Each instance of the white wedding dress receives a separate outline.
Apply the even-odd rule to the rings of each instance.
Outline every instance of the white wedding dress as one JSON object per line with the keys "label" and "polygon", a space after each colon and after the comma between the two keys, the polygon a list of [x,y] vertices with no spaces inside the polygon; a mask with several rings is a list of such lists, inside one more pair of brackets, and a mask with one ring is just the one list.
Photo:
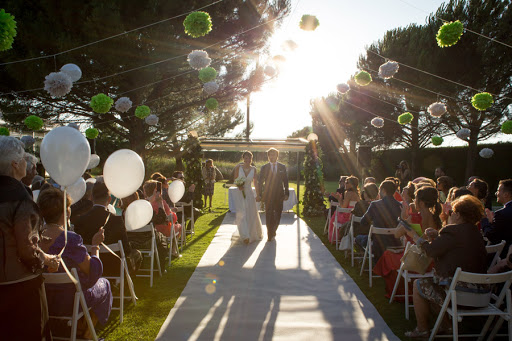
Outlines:
{"label": "white wedding dress", "polygon": [[245,177],[246,179],[244,187],[245,199],[241,190],[235,190],[234,198],[236,213],[236,218],[235,222],[237,226],[237,230],[233,235],[232,240],[236,242],[242,242],[247,239],[251,242],[262,240],[263,236],[262,229],[262,225],[258,211],[254,194],[252,188],[253,181],[256,169],[252,168],[247,176],[241,166],[239,169],[239,174],[237,179]]}

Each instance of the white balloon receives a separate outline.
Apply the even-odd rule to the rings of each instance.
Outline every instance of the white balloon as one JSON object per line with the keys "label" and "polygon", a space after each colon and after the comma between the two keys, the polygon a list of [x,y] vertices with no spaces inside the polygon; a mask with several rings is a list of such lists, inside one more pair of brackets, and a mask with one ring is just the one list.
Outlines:
{"label": "white balloon", "polygon": [[[81,177],[75,183],[70,186],[67,186],[66,190],[70,197],[71,197],[72,203],[76,203],[77,202],[85,195],[86,189],[86,184],[85,180]],[[64,190],[64,186],[61,186],[61,190]]]}
{"label": "white balloon", "polygon": [[33,192],[32,190],[33,196],[33,201],[36,202],[37,202],[38,197],[40,192],[40,190],[34,190]]}
{"label": "white balloon", "polygon": [[117,212],[115,208],[112,204],[109,204],[107,207],[108,211],[113,214],[116,215],[117,213]]}
{"label": "white balloon", "polygon": [[74,128],[65,126],[52,129],[43,139],[40,149],[41,160],[48,174],[61,186],[71,186],[80,178],[87,168],[90,156],[90,147],[88,142],[84,135]]}
{"label": "white balloon", "polygon": [[78,81],[81,77],[82,76],[82,72],[80,68],[75,64],[66,64],[65,65],[61,67],[60,71],[67,74],[71,79],[73,83],[74,82]]}
{"label": "white balloon", "polygon": [[98,181],[97,180],[96,178],[91,178],[93,177],[90,178],[85,181],[86,183],[90,183],[94,184]]}
{"label": "white balloon", "polygon": [[125,225],[127,231],[133,231],[141,228],[147,225],[151,220],[153,216],[153,209],[151,205],[147,200],[140,199],[131,203],[127,208],[125,214]]}
{"label": "white balloon", "polygon": [[144,180],[145,170],[144,164],[140,156],[132,150],[126,149],[121,149],[111,154],[107,159],[104,165],[103,174],[105,184],[111,193],[118,198],[125,198],[132,194],[140,187]]}
{"label": "white balloon", "polygon": [[88,166],[87,165],[87,169],[91,169],[96,167],[98,166],[100,161],[100,157],[96,154],[91,154]]}
{"label": "white balloon", "polygon": [[174,203],[178,202],[183,196],[185,192],[185,187],[183,182],[179,180],[174,180],[169,186],[168,191],[168,195],[171,201]]}

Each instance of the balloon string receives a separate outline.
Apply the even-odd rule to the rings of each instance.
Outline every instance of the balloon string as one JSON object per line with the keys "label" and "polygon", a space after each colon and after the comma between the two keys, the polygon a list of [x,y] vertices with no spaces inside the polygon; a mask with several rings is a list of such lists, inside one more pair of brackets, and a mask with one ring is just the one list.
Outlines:
{"label": "balloon string", "polygon": [[65,186],[64,189],[63,211],[64,222],[65,242],[64,246],[60,252],[58,257],[62,256],[63,253],[67,245],[68,237],[67,232],[68,234],[67,217],[67,186]]}

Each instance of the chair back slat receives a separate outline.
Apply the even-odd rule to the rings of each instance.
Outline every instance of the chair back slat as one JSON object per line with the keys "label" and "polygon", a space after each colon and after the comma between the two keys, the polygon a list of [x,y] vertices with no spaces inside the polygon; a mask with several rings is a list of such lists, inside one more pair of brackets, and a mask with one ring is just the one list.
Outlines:
{"label": "chair back slat", "polygon": [[372,225],[370,228],[370,233],[375,234],[388,234],[393,235],[396,230],[396,228],[384,228],[376,227]]}
{"label": "chair back slat", "polygon": [[352,217],[352,222],[355,223],[360,223],[362,219],[362,217],[358,217],[353,214]]}
{"label": "chair back slat", "polygon": [[479,284],[490,284],[501,283],[512,279],[512,270],[504,273],[494,274],[480,274],[461,271],[457,279],[459,281],[470,283]]}
{"label": "chair back slat", "polygon": [[[109,244],[106,246],[112,250],[112,251],[116,252],[120,252],[121,248],[120,244],[118,243],[122,242],[120,240],[116,243]],[[100,249],[99,248],[99,253],[110,253],[103,245],[99,245]],[[92,245],[85,245],[87,249],[88,252],[91,252]]]}
{"label": "chair back slat", "polygon": [[73,282],[66,272],[62,273],[43,273],[43,276],[45,284],[64,284],[73,283]]}
{"label": "chair back slat", "polygon": [[337,206],[336,209],[337,212],[340,213],[350,213],[352,212],[352,208],[344,208]]}
{"label": "chair back slat", "polygon": [[129,231],[129,233],[133,233],[148,232],[153,231],[153,224],[151,223],[139,229],[131,231]]}

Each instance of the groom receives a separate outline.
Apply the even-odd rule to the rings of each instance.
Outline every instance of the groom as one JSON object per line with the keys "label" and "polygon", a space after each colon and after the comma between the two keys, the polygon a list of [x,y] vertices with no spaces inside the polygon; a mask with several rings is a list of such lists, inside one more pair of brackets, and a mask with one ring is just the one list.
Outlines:
{"label": "groom", "polygon": [[258,184],[260,188],[258,192],[263,194],[255,199],[259,202],[261,199],[265,203],[266,223],[268,234],[268,243],[275,237],[277,228],[278,228],[283,208],[283,201],[287,200],[289,196],[288,181],[286,166],[284,164],[277,162],[279,151],[274,148],[270,148],[267,152],[269,162],[262,167],[259,175]]}

